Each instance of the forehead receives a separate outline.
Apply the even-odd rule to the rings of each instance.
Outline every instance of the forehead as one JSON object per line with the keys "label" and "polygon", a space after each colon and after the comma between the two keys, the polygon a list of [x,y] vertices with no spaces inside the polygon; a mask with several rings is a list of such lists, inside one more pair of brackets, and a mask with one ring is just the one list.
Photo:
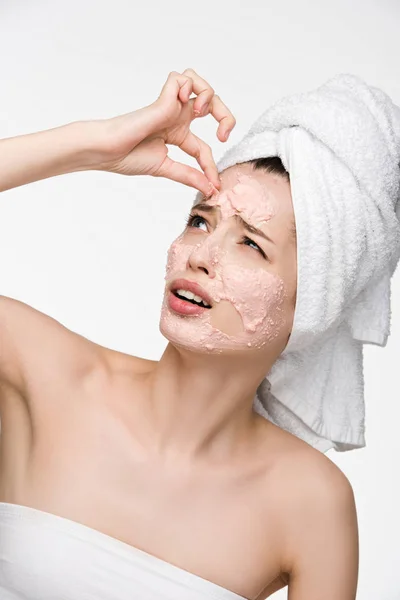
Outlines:
{"label": "forehead", "polygon": [[[220,194],[233,189],[245,175],[259,184],[260,184],[276,208],[275,221],[276,226],[280,221],[294,221],[294,214],[289,180],[276,173],[271,173],[261,170],[254,170],[253,166],[249,164],[239,164],[227,169],[220,174],[221,183]],[[206,202],[210,199],[205,198],[199,191],[195,199],[194,204],[201,202]],[[251,203],[255,201],[254,194],[249,193],[247,202]],[[241,186],[241,192],[246,194],[246,186]]]}

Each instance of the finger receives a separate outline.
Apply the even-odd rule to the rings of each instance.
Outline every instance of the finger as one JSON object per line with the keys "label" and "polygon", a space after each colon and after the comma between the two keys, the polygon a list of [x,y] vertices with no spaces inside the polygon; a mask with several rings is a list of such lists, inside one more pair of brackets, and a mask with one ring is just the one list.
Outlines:
{"label": "finger", "polygon": [[210,103],[212,99],[212,94],[210,95],[209,90],[205,90],[200,92],[198,96],[193,100],[193,112],[195,117],[206,116],[209,112]]}
{"label": "finger", "polygon": [[180,87],[179,94],[179,99],[180,99],[182,103],[187,103],[192,93],[193,87],[193,83],[192,81],[189,77],[184,84]]}
{"label": "finger", "polygon": [[205,196],[210,195],[210,183],[202,172],[187,165],[174,161],[167,156],[162,165],[154,175],[158,177],[164,177],[178,182],[196,189],[200,191]]}
{"label": "finger", "polygon": [[159,98],[162,99],[176,99],[178,96],[182,103],[188,102],[189,98],[192,93],[193,89],[193,84],[192,80],[188,77],[174,71],[169,74],[167,79],[161,91]]}
{"label": "finger", "polygon": [[190,131],[189,131],[183,142],[178,146],[186,153],[195,158],[210,182],[219,190],[220,182],[218,172],[212,153],[211,147]]}
{"label": "finger", "polygon": [[194,112],[196,116],[204,116],[210,112],[219,123],[217,134],[220,141],[227,141],[230,134],[236,123],[235,118],[229,109],[215,93],[212,87],[192,69],[186,69],[183,73],[183,75],[190,77],[193,83],[193,92],[198,95],[194,103]]}
{"label": "finger", "polygon": [[220,141],[226,141],[230,134],[236,123],[236,120],[232,113],[222,101],[218,95],[214,95],[210,107],[210,112],[217,121],[219,122],[219,126],[217,131],[217,135]]}
{"label": "finger", "polygon": [[206,80],[201,77],[192,69],[186,69],[182,75],[189,77],[193,83],[193,93],[197,95],[194,104],[194,111],[196,116],[207,114],[207,109],[214,95],[214,90]]}

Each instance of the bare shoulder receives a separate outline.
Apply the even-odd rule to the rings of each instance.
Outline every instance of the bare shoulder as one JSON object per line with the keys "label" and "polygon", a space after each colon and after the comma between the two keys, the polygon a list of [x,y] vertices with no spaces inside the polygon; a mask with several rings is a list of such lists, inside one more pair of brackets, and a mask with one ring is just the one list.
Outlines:
{"label": "bare shoulder", "polygon": [[286,507],[294,520],[309,513],[315,518],[320,514],[325,517],[327,512],[332,514],[331,509],[341,505],[352,505],[354,501],[353,489],[347,477],[329,457],[295,436],[273,425],[273,433],[274,437],[272,441],[276,449],[277,456],[276,463],[280,467],[276,469],[279,479],[279,485],[284,485],[287,493],[287,502]]}
{"label": "bare shoulder", "polygon": [[0,296],[0,325],[2,341],[0,359],[1,378],[11,383],[18,384],[24,382],[36,373],[46,372],[48,378],[53,373],[59,376],[62,370],[71,375],[82,373],[90,367],[91,362],[98,353],[96,345],[80,335],[64,326],[60,322],[27,304],[15,299]]}
{"label": "bare shoulder", "polygon": [[333,519],[340,518],[343,509],[351,509],[354,504],[354,496],[352,487],[347,477],[331,459],[314,448],[310,447],[299,452],[293,464],[296,470],[292,480],[295,491],[296,501],[292,507],[293,514],[295,518],[308,515],[314,519],[323,518],[329,518]]}
{"label": "bare shoulder", "polygon": [[320,598],[322,589],[326,598],[354,599],[357,584],[358,568],[358,527],[355,500],[352,487],[347,477],[327,456],[300,440],[287,438],[282,460],[279,484],[281,500],[280,511],[284,517],[282,521],[283,547],[283,560],[282,571],[288,575],[290,598],[296,600]]}
{"label": "bare shoulder", "polygon": [[[126,356],[98,344],[67,327],[56,319],[16,299],[0,296],[0,332],[1,336],[0,353],[0,383],[13,387],[25,396],[40,393],[46,389],[53,390],[69,383],[80,382],[84,378],[95,373],[109,369],[116,362],[115,356]],[[131,356],[131,363],[140,369],[141,360]]]}
{"label": "bare shoulder", "polygon": [[310,484],[326,489],[329,485],[342,487],[351,491],[350,482],[336,464],[326,455],[299,438],[268,421],[265,427],[264,436],[268,447],[262,451],[274,456],[280,474],[285,473],[285,479],[294,485],[299,483],[299,479],[303,481],[307,478],[308,486],[296,487],[299,493],[302,489],[306,494]]}

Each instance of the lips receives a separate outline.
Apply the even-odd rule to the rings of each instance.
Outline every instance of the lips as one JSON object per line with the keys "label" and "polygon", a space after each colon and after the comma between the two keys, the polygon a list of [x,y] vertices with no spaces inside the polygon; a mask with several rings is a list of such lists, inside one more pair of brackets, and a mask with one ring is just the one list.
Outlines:
{"label": "lips", "polygon": [[207,293],[198,283],[184,279],[177,279],[172,282],[169,289],[173,293],[177,291],[177,290],[181,289],[189,291],[198,296],[207,304],[211,306],[213,305],[212,299],[210,297]]}
{"label": "lips", "polygon": [[212,302],[210,297],[200,285],[194,282],[184,279],[175,279],[169,287],[168,302],[169,307],[175,312],[182,315],[190,316],[199,315],[210,309],[181,298],[175,295],[176,290],[185,290],[191,292],[195,295],[200,297],[203,301],[212,306]]}

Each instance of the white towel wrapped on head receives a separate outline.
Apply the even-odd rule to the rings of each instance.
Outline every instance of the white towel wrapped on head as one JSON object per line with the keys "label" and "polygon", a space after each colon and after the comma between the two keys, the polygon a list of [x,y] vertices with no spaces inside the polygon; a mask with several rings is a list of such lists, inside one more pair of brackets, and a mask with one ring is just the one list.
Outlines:
{"label": "white towel wrapped on head", "polygon": [[384,347],[390,332],[390,281],[400,256],[400,110],[386,94],[352,75],[338,75],[314,91],[284,98],[261,115],[241,142],[230,149],[217,164],[219,172],[236,164],[263,157],[279,156],[289,173],[297,233],[298,288],[293,328],[288,344],[260,387],[254,402],[255,411],[324,452],[333,447],[339,452],[365,446],[364,427],[365,417],[363,367],[363,343],[374,343]]}

